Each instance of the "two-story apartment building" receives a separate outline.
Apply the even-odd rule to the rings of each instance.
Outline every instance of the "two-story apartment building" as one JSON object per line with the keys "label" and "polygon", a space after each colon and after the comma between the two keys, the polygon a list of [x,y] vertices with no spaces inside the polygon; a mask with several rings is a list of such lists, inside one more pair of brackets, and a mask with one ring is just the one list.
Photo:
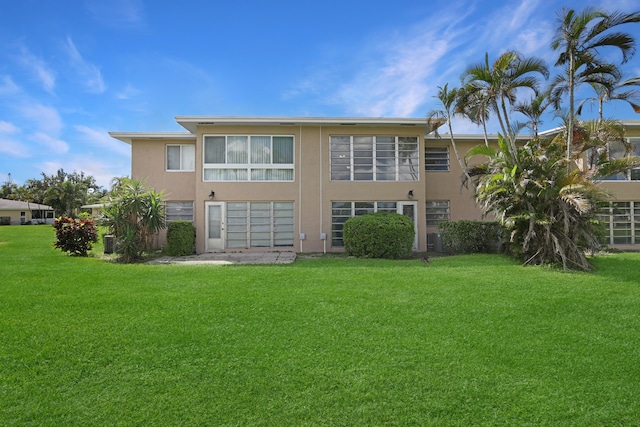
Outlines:
{"label": "two-story apartment building", "polygon": [[[184,219],[193,221],[196,229],[196,252],[260,250],[284,250],[302,252],[343,251],[342,226],[351,217],[377,211],[397,212],[412,217],[416,232],[414,250],[423,252],[433,248],[427,236],[437,232],[437,223],[442,220],[483,219],[473,200],[471,189],[461,187],[462,170],[454,156],[448,137],[438,138],[431,136],[425,118],[339,118],[182,116],[175,119],[188,132],[111,132],[111,136],[132,146],[132,178],[145,179],[148,185],[166,194],[168,220]],[[609,218],[611,243],[632,247],[636,242],[636,221],[639,229],[636,243],[640,245],[640,186],[636,173],[605,183],[615,194]],[[462,156],[472,146],[483,143],[483,135],[456,135],[456,144]],[[640,147],[640,125],[629,122],[627,126],[635,143]]]}

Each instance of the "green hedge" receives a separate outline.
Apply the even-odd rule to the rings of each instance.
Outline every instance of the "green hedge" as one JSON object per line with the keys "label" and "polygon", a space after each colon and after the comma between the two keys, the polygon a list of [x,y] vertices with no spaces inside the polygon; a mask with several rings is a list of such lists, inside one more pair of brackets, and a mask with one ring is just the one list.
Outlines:
{"label": "green hedge", "polygon": [[488,253],[497,252],[500,247],[500,240],[502,232],[501,226],[497,222],[463,221],[446,221],[438,224],[441,235],[443,249],[452,253]]}
{"label": "green hedge", "polygon": [[166,253],[170,256],[185,256],[193,254],[195,251],[195,228],[191,221],[177,220],[169,223],[167,234],[167,244]]}
{"label": "green hedge", "polygon": [[345,247],[345,252],[349,255],[360,257],[396,259],[411,257],[415,233],[413,222],[406,216],[395,213],[385,212],[379,212],[352,218],[346,221],[343,228],[343,239]]}

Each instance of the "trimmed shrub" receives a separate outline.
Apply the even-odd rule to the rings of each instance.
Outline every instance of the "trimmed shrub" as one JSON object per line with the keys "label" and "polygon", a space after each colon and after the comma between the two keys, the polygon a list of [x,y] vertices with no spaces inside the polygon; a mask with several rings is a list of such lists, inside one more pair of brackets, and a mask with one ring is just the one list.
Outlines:
{"label": "trimmed shrub", "polygon": [[73,255],[82,256],[87,256],[88,252],[92,248],[92,244],[98,241],[98,235],[94,221],[90,219],[75,219],[67,217],[60,217],[55,220],[53,226],[56,231],[56,241],[53,246],[60,249],[64,252],[68,252]]}
{"label": "trimmed shrub", "polygon": [[166,253],[170,256],[186,256],[194,253],[195,245],[195,228],[191,221],[179,220],[169,222],[167,234],[167,244]]}
{"label": "trimmed shrub", "polygon": [[461,220],[463,221],[446,221],[438,224],[441,235],[442,243],[445,250],[452,253],[490,253],[499,251],[502,228],[497,222],[487,222]]}
{"label": "trimmed shrub", "polygon": [[349,255],[360,257],[396,259],[411,257],[415,233],[413,222],[406,216],[400,214],[388,212],[379,212],[352,218],[346,221],[343,228],[343,239],[345,247],[345,252]]}

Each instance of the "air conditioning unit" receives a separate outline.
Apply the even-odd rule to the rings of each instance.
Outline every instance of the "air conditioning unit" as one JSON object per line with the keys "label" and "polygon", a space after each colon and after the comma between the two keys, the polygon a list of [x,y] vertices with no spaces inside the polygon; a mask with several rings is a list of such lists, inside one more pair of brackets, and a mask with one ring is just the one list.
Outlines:
{"label": "air conditioning unit", "polygon": [[443,252],[442,242],[441,235],[440,233],[427,233],[427,250],[431,252]]}
{"label": "air conditioning unit", "polygon": [[107,254],[112,254],[114,251],[114,246],[115,236],[111,235],[105,235],[104,238],[104,253]]}

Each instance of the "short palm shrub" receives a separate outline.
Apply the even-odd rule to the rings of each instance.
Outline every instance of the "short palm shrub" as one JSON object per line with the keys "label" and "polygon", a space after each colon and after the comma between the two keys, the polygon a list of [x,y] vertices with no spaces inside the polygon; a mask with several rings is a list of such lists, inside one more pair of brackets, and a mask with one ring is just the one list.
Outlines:
{"label": "short palm shrub", "polygon": [[472,253],[489,253],[498,251],[500,245],[501,231],[501,226],[496,222],[487,222],[462,220],[463,221],[446,221],[438,224],[444,249],[449,252],[457,254]]}
{"label": "short palm shrub", "polygon": [[92,248],[92,244],[98,241],[98,234],[93,220],[89,219],[76,219],[68,217],[60,217],[55,220],[53,226],[56,231],[56,241],[53,246],[65,252],[69,252],[71,255],[82,256],[87,256],[88,252]]}
{"label": "short palm shrub", "polygon": [[181,220],[169,222],[167,233],[167,244],[166,253],[170,256],[186,256],[194,253],[195,237],[195,228],[191,221]]}
{"label": "short palm shrub", "polygon": [[413,222],[406,216],[400,214],[388,212],[379,212],[352,218],[346,221],[343,228],[343,239],[345,247],[345,252],[349,255],[360,257],[398,259],[411,257],[415,234]]}

